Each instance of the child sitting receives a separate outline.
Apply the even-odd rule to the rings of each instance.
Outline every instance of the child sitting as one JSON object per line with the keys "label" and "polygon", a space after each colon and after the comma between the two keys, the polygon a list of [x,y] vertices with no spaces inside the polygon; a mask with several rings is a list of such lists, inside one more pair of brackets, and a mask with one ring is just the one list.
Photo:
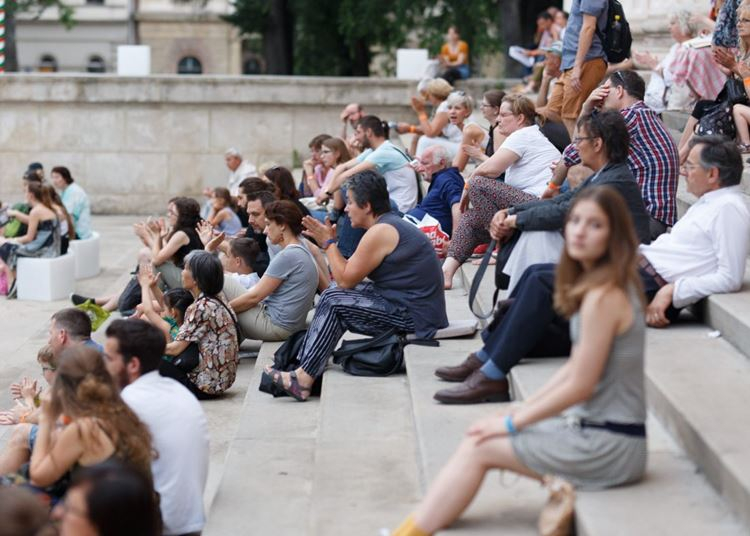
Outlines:
{"label": "child sitting", "polygon": [[164,333],[167,343],[172,342],[176,336],[184,320],[186,310],[194,301],[193,296],[186,290],[182,288],[171,289],[162,294],[158,286],[159,274],[154,275],[150,265],[144,262],[139,268],[138,279],[141,286],[142,302],[136,309],[137,316],[149,322],[158,328]]}
{"label": "child sitting", "polygon": [[227,188],[219,187],[214,189],[211,204],[212,206],[207,219],[213,227],[215,227],[219,232],[223,232],[228,236],[234,236],[241,232],[242,228],[241,222],[234,208],[234,202]]}

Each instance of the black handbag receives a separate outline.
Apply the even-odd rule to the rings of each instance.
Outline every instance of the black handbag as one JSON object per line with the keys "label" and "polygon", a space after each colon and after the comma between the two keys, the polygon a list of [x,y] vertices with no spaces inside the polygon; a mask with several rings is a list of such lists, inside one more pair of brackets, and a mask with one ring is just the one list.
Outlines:
{"label": "black handbag", "polygon": [[695,126],[694,132],[697,136],[716,135],[724,136],[730,139],[734,139],[736,135],[736,126],[734,122],[732,111],[732,104],[726,101],[716,103],[710,106]]}
{"label": "black handbag", "polygon": [[415,344],[427,346],[439,346],[439,341],[435,340],[418,339],[408,340],[394,328],[373,338],[343,341],[339,349],[333,353],[333,362],[341,365],[345,372],[357,376],[387,376],[402,372],[404,368],[404,347],[408,344]]}
{"label": "black handbag", "polygon": [[733,76],[728,78],[724,86],[716,98],[716,103],[728,103],[730,106],[736,104],[748,104],[749,100],[743,81]]}

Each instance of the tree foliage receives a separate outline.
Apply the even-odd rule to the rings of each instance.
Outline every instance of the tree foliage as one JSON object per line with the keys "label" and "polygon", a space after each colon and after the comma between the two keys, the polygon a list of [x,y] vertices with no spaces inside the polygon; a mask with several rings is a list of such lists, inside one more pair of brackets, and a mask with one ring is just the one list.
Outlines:
{"label": "tree foliage", "polygon": [[[427,47],[433,55],[438,52],[448,25],[456,25],[469,45],[475,59],[488,52],[499,50],[497,32],[500,0],[382,0],[378,3],[359,0],[334,0],[323,2],[315,0],[233,0],[236,12],[225,18],[246,34],[260,33],[263,37],[266,60],[269,72],[277,72],[265,43],[280,39],[278,34],[285,34],[292,60],[290,69],[283,74],[358,76],[368,76],[373,55],[378,52],[391,53],[397,48],[405,45]],[[284,19],[287,29],[281,28],[272,15],[280,2],[285,4]]]}

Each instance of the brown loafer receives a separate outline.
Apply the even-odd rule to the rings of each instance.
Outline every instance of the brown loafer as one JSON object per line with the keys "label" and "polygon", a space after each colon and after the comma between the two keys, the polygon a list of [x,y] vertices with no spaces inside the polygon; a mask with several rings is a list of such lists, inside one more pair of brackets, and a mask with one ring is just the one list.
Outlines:
{"label": "brown loafer", "polygon": [[443,380],[451,382],[462,382],[468,378],[472,373],[480,368],[484,363],[478,359],[474,353],[471,353],[462,363],[456,366],[441,367],[435,370],[435,375]]}
{"label": "brown loafer", "polygon": [[434,396],[435,399],[445,404],[470,404],[486,402],[510,402],[509,384],[507,379],[497,380],[488,379],[480,370],[476,370],[461,384],[455,387],[438,391]]}

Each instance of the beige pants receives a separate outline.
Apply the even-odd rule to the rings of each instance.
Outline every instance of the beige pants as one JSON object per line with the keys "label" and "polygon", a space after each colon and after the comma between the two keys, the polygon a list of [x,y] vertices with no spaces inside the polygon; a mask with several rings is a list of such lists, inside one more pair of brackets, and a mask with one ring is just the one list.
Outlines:
{"label": "beige pants", "polygon": [[[243,337],[248,339],[264,341],[281,341],[285,340],[291,336],[293,332],[274,324],[266,310],[265,304],[261,303],[254,307],[238,314],[238,319]],[[225,277],[224,282],[223,291],[228,301],[231,301],[248,291],[232,277]]]}

